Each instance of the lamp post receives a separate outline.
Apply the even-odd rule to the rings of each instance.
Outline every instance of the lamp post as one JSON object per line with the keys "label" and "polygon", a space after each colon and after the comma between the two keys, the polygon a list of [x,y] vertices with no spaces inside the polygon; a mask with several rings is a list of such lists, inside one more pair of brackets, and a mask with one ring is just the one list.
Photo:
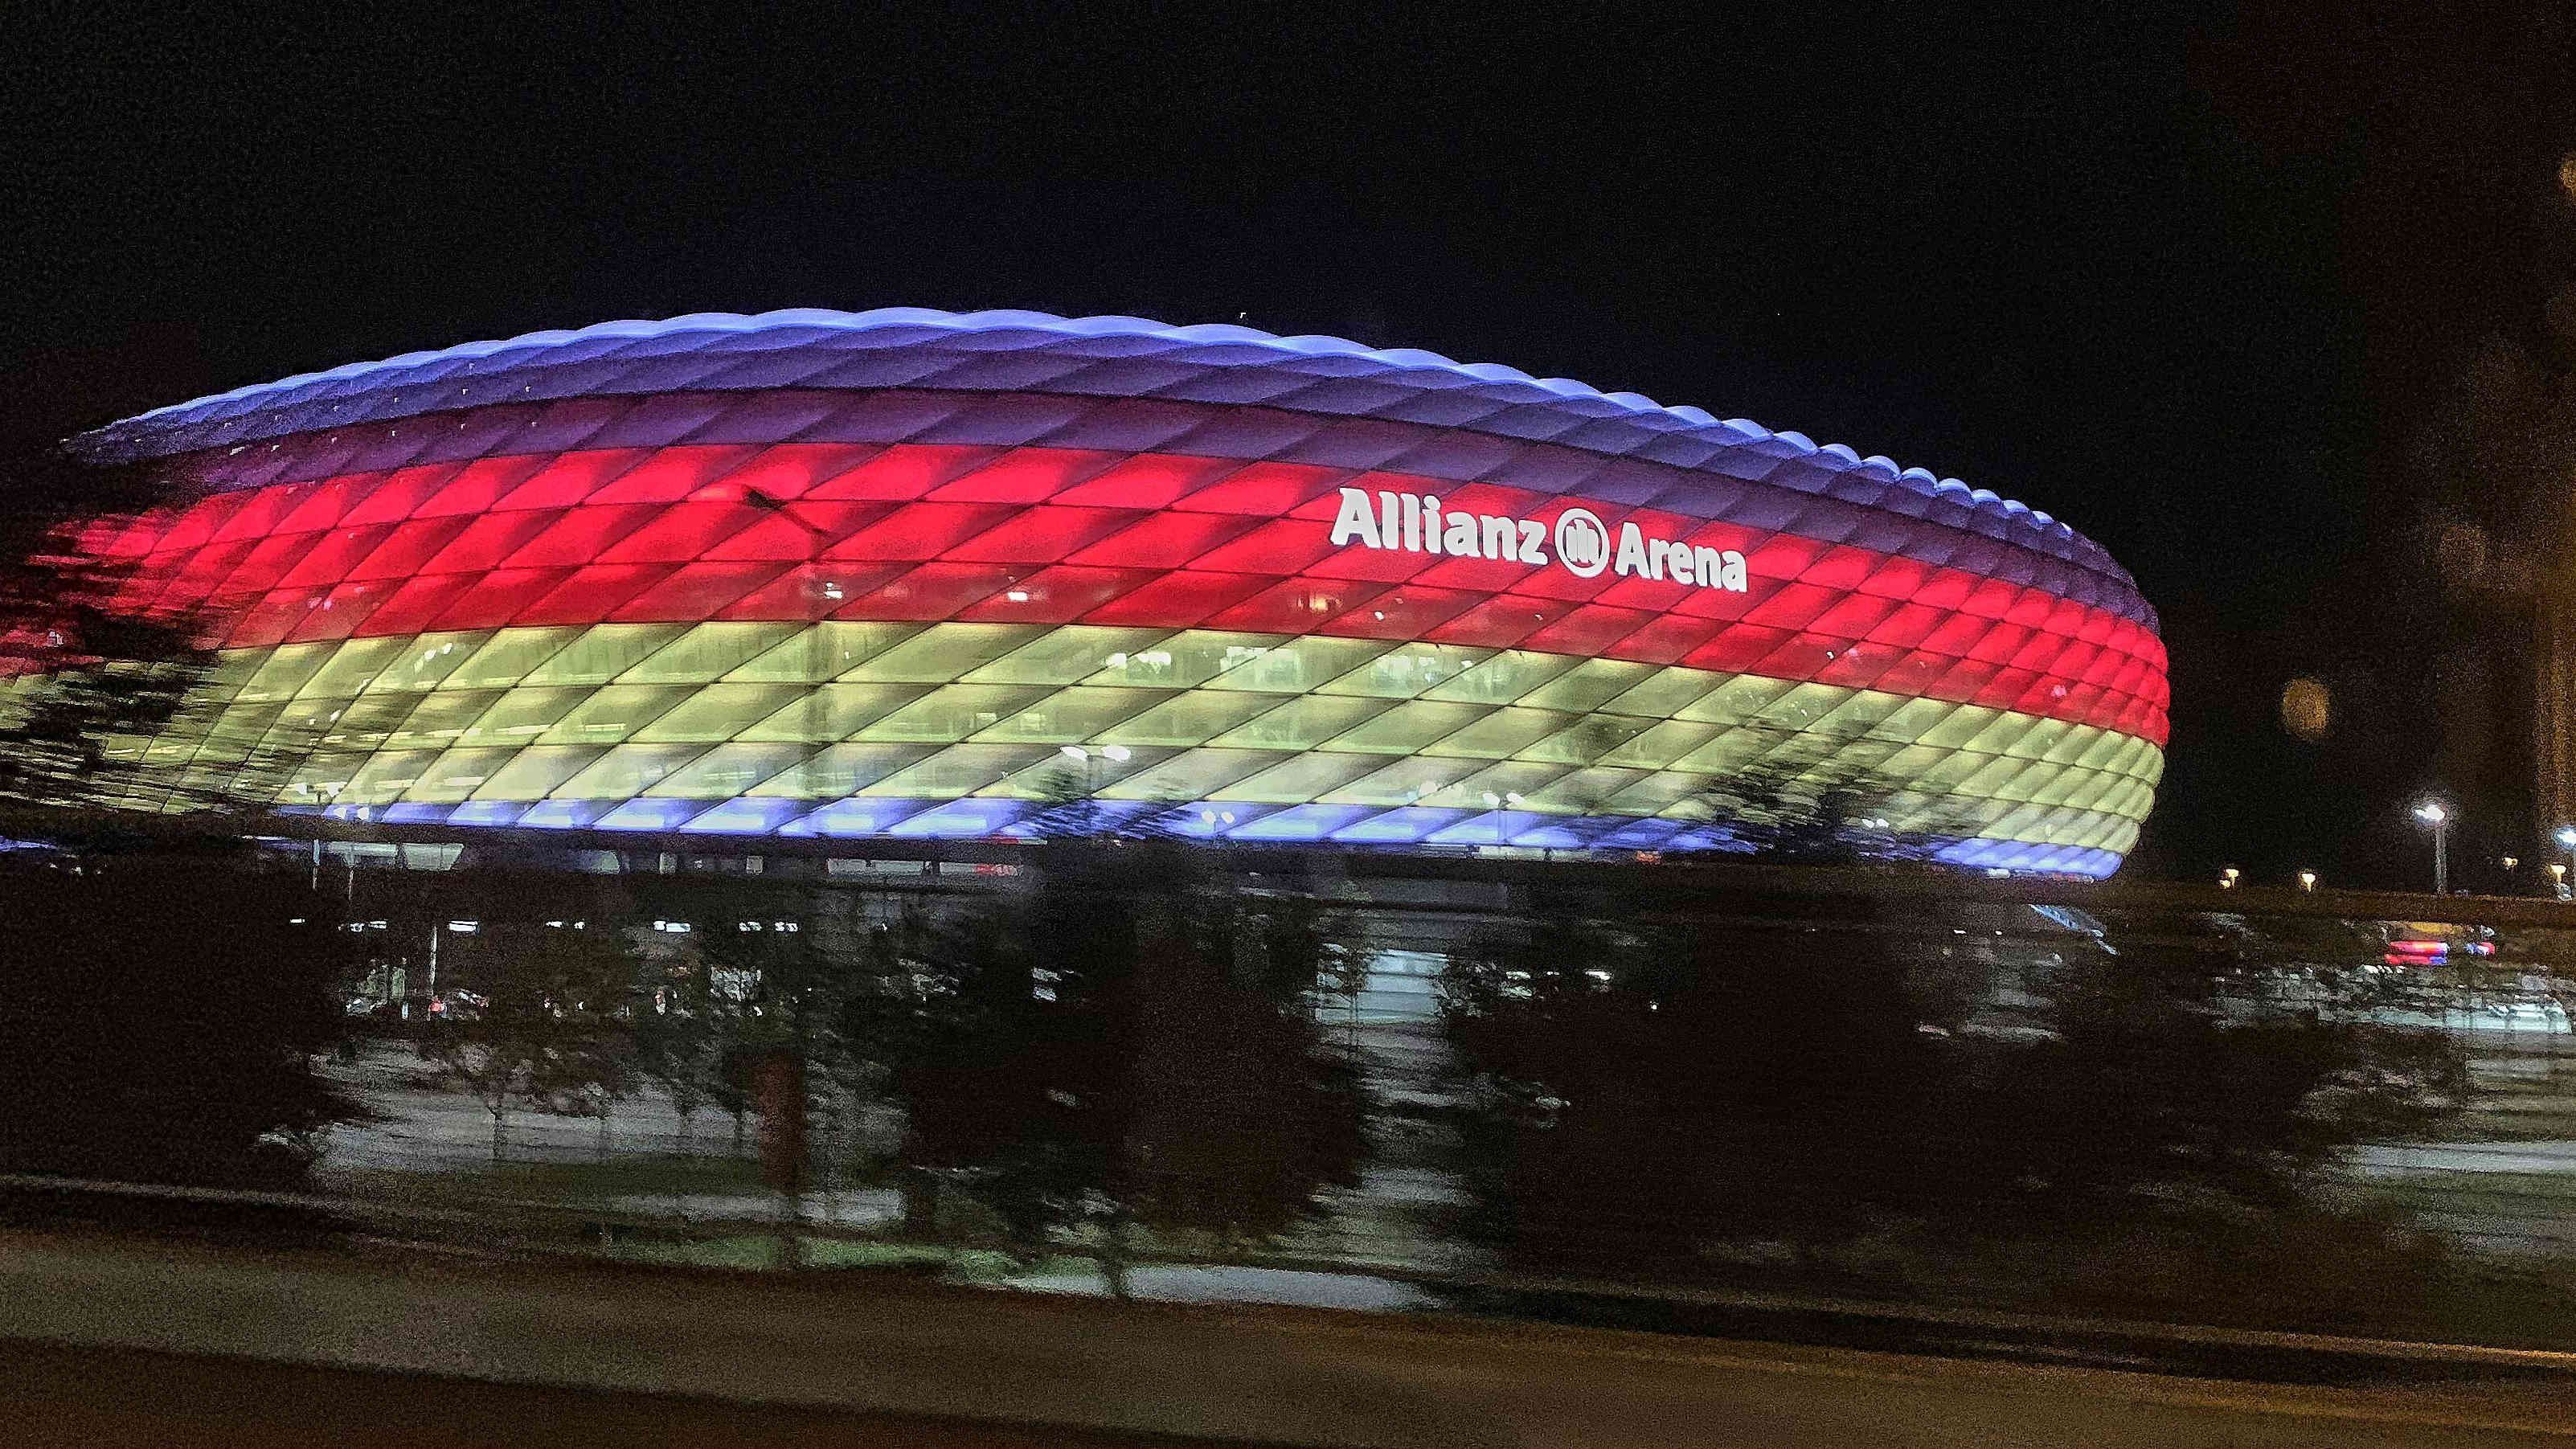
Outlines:
{"label": "lamp post", "polygon": [[[2554,831],[2553,838],[2560,848],[2568,853],[2570,867],[2576,867],[2576,826],[2562,825]],[[2565,868],[2553,866],[2553,875],[2560,877],[2560,884],[2564,885]]]}
{"label": "lamp post", "polygon": [[2302,870],[2297,873],[2297,879],[2303,892],[2314,892],[2318,879],[2318,873],[2313,870]]}
{"label": "lamp post", "polygon": [[2240,875],[2240,870],[2234,866],[2224,867],[2221,873],[2220,882],[2222,889],[2231,889],[2237,886]]}
{"label": "lamp post", "polygon": [[823,688],[831,672],[822,657],[825,646],[825,624],[843,591],[837,582],[817,579],[822,551],[835,540],[829,532],[791,510],[790,502],[753,486],[743,488],[741,502],[759,512],[784,519],[801,530],[807,542],[802,566],[807,617],[803,620],[805,643],[805,742],[818,753],[807,756],[808,763],[821,757],[820,752],[828,743],[823,726],[827,701]]}
{"label": "lamp post", "polygon": [[2434,860],[2435,894],[2439,896],[2447,895],[2447,830],[2453,814],[2440,801],[2426,800],[2416,807],[2414,813],[2417,818],[2431,826],[2434,834]]}

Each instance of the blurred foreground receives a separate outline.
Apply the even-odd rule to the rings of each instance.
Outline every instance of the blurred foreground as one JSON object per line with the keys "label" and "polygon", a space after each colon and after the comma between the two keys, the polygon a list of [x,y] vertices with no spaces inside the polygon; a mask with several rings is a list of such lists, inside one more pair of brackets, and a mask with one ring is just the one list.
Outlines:
{"label": "blurred foreground", "polygon": [[2500,1445],[2564,1442],[2576,1429],[2576,1378],[2530,1355],[2371,1356],[2331,1385],[2270,1386],[2090,1369],[2044,1368],[1593,1331],[1239,1307],[1144,1307],[910,1285],[625,1270],[394,1250],[212,1250],[107,1236],[0,1236],[0,1401],[18,1445],[615,1443],[1580,1445]]}

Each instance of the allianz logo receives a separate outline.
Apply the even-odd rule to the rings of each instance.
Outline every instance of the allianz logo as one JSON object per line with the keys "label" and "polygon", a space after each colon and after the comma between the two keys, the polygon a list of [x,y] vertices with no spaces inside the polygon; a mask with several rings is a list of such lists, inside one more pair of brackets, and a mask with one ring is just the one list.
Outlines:
{"label": "allianz logo", "polygon": [[1649,578],[1735,592],[1747,592],[1745,555],[1648,535],[1634,522],[1621,523],[1614,541],[1610,528],[1591,510],[1575,505],[1559,513],[1552,530],[1541,521],[1442,509],[1438,496],[1376,492],[1344,486],[1330,537],[1331,544],[1537,565],[1555,562],[1580,578],[1596,577],[1608,568],[1615,576]]}

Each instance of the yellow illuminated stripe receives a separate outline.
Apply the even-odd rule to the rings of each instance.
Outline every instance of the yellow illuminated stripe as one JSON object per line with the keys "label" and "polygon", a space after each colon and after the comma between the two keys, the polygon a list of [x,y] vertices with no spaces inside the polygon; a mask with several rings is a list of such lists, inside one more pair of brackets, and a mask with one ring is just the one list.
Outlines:
{"label": "yellow illuminated stripe", "polygon": [[1488,792],[1538,814],[1694,816],[1709,782],[1833,741],[1824,758],[1898,783],[1884,807],[1893,827],[2125,851],[2152,802],[2163,754],[2144,738],[2017,712],[1814,683],[1513,650],[1188,630],[941,623],[704,623],[501,629],[227,651],[186,728],[151,743],[154,759],[207,771],[261,755],[297,760],[280,801],[352,805],[648,798],[1039,797],[1059,787],[1070,746],[1086,752],[1081,778],[1102,797],[1479,808]]}

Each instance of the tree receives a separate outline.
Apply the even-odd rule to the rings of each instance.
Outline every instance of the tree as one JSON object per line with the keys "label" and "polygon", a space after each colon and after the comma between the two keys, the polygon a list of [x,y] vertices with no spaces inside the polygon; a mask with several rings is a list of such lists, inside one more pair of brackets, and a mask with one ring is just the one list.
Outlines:
{"label": "tree", "polygon": [[[839,1002],[856,984],[852,961],[837,958],[820,929],[819,898],[807,892],[731,882],[697,894],[692,904],[698,957],[706,970],[706,1020],[715,1030],[715,1069],[706,1080],[740,1120],[762,1102],[762,1072],[769,1071],[768,1108],[778,1111],[777,1091],[791,1093],[797,1114],[834,1107],[829,1088],[848,1077],[839,1029]],[[799,1187],[808,1166],[800,1150],[794,1173]]]}
{"label": "tree", "polygon": [[[1093,783],[1074,767],[1058,765],[1043,771],[1035,781],[1034,810],[1020,823],[1022,832],[1047,840],[1117,839],[1128,840],[1168,840],[1190,835],[1187,796],[1167,792],[1121,806],[1099,799]],[[1111,747],[1117,760],[1126,758],[1125,751]]]}
{"label": "tree", "polygon": [[1022,823],[1028,833],[1047,839],[1092,837],[1108,833],[1112,822],[1082,774],[1070,767],[1058,765],[1045,770],[1035,781],[1036,796],[1032,813]]}
{"label": "tree", "polygon": [[1735,847],[1779,863],[1836,865],[1929,861],[1955,839],[1976,833],[1972,810],[1950,798],[1925,799],[1883,768],[1883,761],[1898,748],[1893,742],[1871,740],[1865,729],[1774,730],[1784,737],[1758,760],[1712,780],[1692,800],[1700,814],[1723,827]]}
{"label": "tree", "polygon": [[1466,1126],[1477,1205],[1469,1230],[1516,1258],[1539,1266],[1658,1267],[1686,1264],[1712,1242],[1778,1241],[1801,1253],[1855,1236],[1926,1190],[1942,1104],[1957,1080],[1943,1038],[1922,1030],[1934,1008],[1893,945],[1856,934],[1759,923],[1710,929],[1622,925],[1561,914],[1489,934],[1452,958],[1441,979],[1443,1023],[1475,1090]]}
{"label": "tree", "polygon": [[156,463],[88,460],[58,446],[0,468],[12,487],[12,507],[0,521],[0,804],[57,812],[110,808],[203,812],[262,807],[270,803],[310,732],[266,727],[242,736],[225,723],[220,704],[199,690],[216,662],[195,606],[161,598],[136,544],[193,496],[189,484]]}
{"label": "tree", "polygon": [[365,1114],[317,1069],[346,1026],[338,1001],[351,964],[350,935],[333,929],[331,905],[306,890],[300,874],[263,869],[232,854],[110,856],[87,860],[30,851],[0,856],[0,984],[0,1170],[204,1185],[288,1187],[298,1184],[322,1149],[325,1128]]}
{"label": "tree", "polygon": [[857,1001],[853,1035],[887,1063],[887,1088],[908,1115],[900,1157],[911,1173],[913,1223],[930,1227],[941,1181],[957,1183],[1022,1253],[1035,1254],[1061,1233],[1088,1227],[1118,1292],[1133,1231],[1212,1235],[1231,1242],[1271,1236],[1314,1211],[1325,1188],[1354,1180],[1363,1149],[1364,1103],[1355,1066],[1325,1040],[1314,1016],[1317,997],[1354,979],[1358,963],[1328,912],[1299,896],[1258,894],[1212,884],[1188,852],[1149,843],[1050,846],[1027,895],[983,901],[935,922],[907,950],[913,965],[890,995]]}
{"label": "tree", "polygon": [[[902,968],[881,993],[854,994],[843,1004],[843,1027],[859,1053],[883,1067],[886,1090],[905,1113],[905,1133],[896,1153],[904,1174],[906,1225],[919,1233],[935,1231],[943,1213],[943,1183],[955,1182],[1000,1223],[1006,1239],[1030,1255],[1042,1250],[1050,1230],[1072,1213],[1084,1181],[1098,1175],[1070,1164],[1084,1153],[1076,1112],[1086,1104],[1066,1068],[1072,1020],[1062,973],[1039,965],[1038,917],[1016,902],[975,900],[924,924],[903,952]],[[1051,932],[1097,939],[1101,923],[1054,920]]]}
{"label": "tree", "polygon": [[1210,1236],[1227,1245],[1270,1240],[1312,1215],[1327,1188],[1355,1186],[1363,1157],[1366,1104],[1358,1062],[1328,1039],[1318,1020],[1319,997],[1355,989],[1363,966],[1344,921],[1311,897],[1264,895],[1208,883],[1171,901],[1142,947],[1135,975],[1136,1026],[1129,1086],[1135,1109],[1109,1191],[1135,1222],[1150,1230]]}
{"label": "tree", "polygon": [[2103,944],[2024,954],[2012,990],[2036,1005],[2036,1028],[1997,1033],[1972,1026],[2000,986],[1941,922],[1796,920],[1781,901],[1744,899],[1716,919],[1650,926],[1553,915],[1489,937],[1455,956],[1442,980],[1443,1022],[1476,1091],[1467,1116],[1475,1234],[1521,1263],[1666,1273],[1705,1265],[1708,1254],[1777,1245],[1811,1269],[1819,1249],[1895,1233],[1957,1247],[1965,1239],[2037,1241],[2153,1224],[2239,1245],[2262,1241],[2262,1223],[2322,1214],[2328,1171],[2354,1143],[2418,1132],[2460,1104],[2467,1083],[2455,1047],[2437,1034],[2383,1025],[2384,981],[2325,940],[2157,921],[2116,931]]}
{"label": "tree", "polygon": [[635,1035],[635,1067],[642,1077],[663,1089],[680,1121],[682,1152],[690,1150],[694,1115],[711,1103],[720,1104],[725,1100],[724,1082],[726,1027],[720,1016],[727,1009],[706,986],[707,973],[701,963],[694,969],[659,983],[648,1000],[638,1002]]}
{"label": "tree", "polygon": [[2388,978],[2359,970],[2353,957],[2276,956],[2256,942],[2135,931],[2125,945],[2071,957],[2045,982],[2047,1037],[2021,1046],[1982,1107],[1994,1177],[2017,1186],[1998,1202],[2041,1214],[2181,1199],[2213,1206],[2278,1210],[2301,1204],[2352,1144],[2422,1133],[2465,1104],[2468,1077],[2458,1044],[2437,1031],[2390,1025],[2375,1018]]}
{"label": "tree", "polygon": [[492,1157],[499,1162],[505,1142],[506,1113],[514,1103],[545,1111],[601,1117],[604,1129],[608,1105],[628,1091],[633,1059],[632,996],[638,970],[633,951],[613,930],[512,920],[489,922],[452,953],[451,979],[460,990],[449,999],[459,1003],[420,1045],[422,1057],[481,1104],[492,1119]]}
{"label": "tree", "polygon": [[138,800],[139,739],[161,733],[178,717],[189,690],[211,662],[184,612],[157,605],[133,584],[137,561],[116,551],[117,539],[182,496],[168,476],[139,464],[97,467],[57,447],[9,466],[13,505],[0,525],[0,673],[15,683],[0,700],[0,800],[43,806],[129,804]]}

